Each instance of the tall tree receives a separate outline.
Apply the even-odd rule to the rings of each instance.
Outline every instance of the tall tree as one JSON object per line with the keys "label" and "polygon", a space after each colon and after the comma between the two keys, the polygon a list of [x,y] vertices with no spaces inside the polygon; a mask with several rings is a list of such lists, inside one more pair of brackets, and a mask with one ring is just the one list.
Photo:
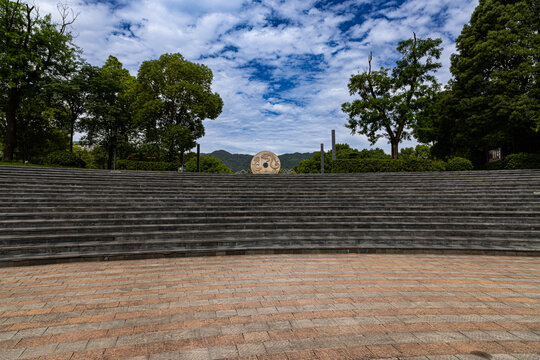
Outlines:
{"label": "tall tree", "polygon": [[357,94],[361,97],[351,103],[344,103],[341,109],[350,117],[347,126],[354,133],[365,134],[372,145],[376,143],[378,139],[384,136],[388,139],[391,145],[392,158],[398,159],[398,145],[404,139],[410,139],[410,130],[416,123],[417,115],[431,100],[440,87],[433,74],[442,65],[434,60],[440,59],[441,49],[439,45],[443,42],[439,39],[417,39],[414,33],[414,38],[399,42],[396,50],[402,55],[389,75],[390,69],[382,68],[378,71],[372,71],[371,66],[372,57],[371,53],[368,60],[369,70],[351,77],[348,85],[350,96]]}
{"label": "tall tree", "polygon": [[73,143],[74,133],[77,128],[79,120],[87,110],[87,103],[91,93],[91,85],[99,69],[86,63],[81,63],[74,72],[70,73],[67,77],[63,77],[55,80],[48,86],[49,88],[52,116],[58,120],[58,125],[68,133],[70,141],[69,150],[73,152]]}
{"label": "tall tree", "polygon": [[87,100],[87,106],[88,116],[80,120],[80,128],[87,133],[84,138],[89,144],[98,144],[107,149],[108,156],[107,163],[107,168],[111,170],[113,159],[119,146],[123,143],[128,142],[129,137],[133,130],[130,90],[135,80],[122,65],[117,58],[113,56],[109,56],[104,66],[100,68],[96,75],[92,77],[90,84],[90,93]]}
{"label": "tall tree", "polygon": [[147,143],[159,143],[160,147],[165,147],[170,161],[177,151],[183,152],[188,150],[194,146],[194,141],[204,135],[203,119],[216,119],[222,111],[223,102],[219,94],[212,92],[211,86],[213,78],[212,71],[204,65],[190,62],[184,59],[181,54],[164,54],[157,60],[146,61],[141,64],[138,74],[137,97],[137,121],[140,128],[145,134]]}
{"label": "tall tree", "polygon": [[501,147],[505,154],[524,152],[540,152],[540,6],[537,0],[481,0],[470,18],[470,24],[466,24],[456,42],[457,53],[451,56],[451,70],[453,77],[446,92],[432,111],[425,128],[431,128],[431,133],[425,140],[434,141],[434,150],[445,156],[455,155],[469,157],[478,167],[486,162],[487,150]]}
{"label": "tall tree", "polygon": [[17,112],[17,143],[15,149],[15,156],[24,161],[40,161],[48,152],[59,150],[66,150],[68,143],[68,138],[65,132],[61,130],[52,110],[55,106],[51,106],[51,89],[48,81],[45,80],[40,82],[39,86],[33,87],[32,92],[26,91]]}
{"label": "tall tree", "polygon": [[71,43],[72,37],[68,29],[70,24],[75,20],[75,16],[65,7],[60,8],[62,21],[58,24],[53,23],[50,15],[41,16],[35,7],[19,1],[0,0],[0,96],[5,97],[0,103],[3,107],[6,121],[3,160],[12,161],[16,143],[17,113],[24,98],[35,86],[39,86],[41,78],[49,76],[53,77],[70,70],[72,61],[77,53],[77,48]]}

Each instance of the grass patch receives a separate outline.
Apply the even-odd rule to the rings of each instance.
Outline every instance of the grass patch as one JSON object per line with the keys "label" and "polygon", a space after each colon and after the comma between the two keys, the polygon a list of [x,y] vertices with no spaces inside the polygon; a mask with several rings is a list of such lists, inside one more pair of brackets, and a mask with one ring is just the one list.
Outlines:
{"label": "grass patch", "polygon": [[0,165],[3,166],[19,166],[32,167],[51,168],[71,168],[71,167],[55,165],[43,165],[39,164],[25,163],[18,161],[11,161],[13,162],[5,161],[0,161]]}

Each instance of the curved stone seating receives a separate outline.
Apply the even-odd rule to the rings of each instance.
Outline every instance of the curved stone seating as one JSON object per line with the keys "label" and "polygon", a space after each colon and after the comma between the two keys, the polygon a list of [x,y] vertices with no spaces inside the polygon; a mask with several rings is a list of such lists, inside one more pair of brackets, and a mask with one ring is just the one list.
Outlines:
{"label": "curved stone seating", "polygon": [[374,252],[450,252],[540,255],[540,170],[424,173],[394,173],[285,175],[193,174],[40,168],[0,166],[0,266],[49,262],[172,256],[315,251]]}

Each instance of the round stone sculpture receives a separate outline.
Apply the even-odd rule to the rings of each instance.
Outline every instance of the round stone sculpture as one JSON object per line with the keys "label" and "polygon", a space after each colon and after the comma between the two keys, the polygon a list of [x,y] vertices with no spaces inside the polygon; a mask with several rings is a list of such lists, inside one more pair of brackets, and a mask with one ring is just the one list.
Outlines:
{"label": "round stone sculpture", "polygon": [[251,167],[252,173],[257,174],[271,173],[275,174],[279,173],[281,165],[280,161],[277,155],[269,151],[261,151],[255,155],[252,159],[251,163]]}

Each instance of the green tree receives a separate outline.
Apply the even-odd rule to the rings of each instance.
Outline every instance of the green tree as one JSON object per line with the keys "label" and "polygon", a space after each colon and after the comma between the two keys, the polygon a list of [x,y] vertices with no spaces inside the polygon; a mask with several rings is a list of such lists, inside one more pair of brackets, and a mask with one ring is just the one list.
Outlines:
{"label": "green tree", "polygon": [[180,153],[182,153],[187,150],[193,148],[196,144],[189,129],[183,126],[179,125],[169,125],[165,131],[162,141],[164,146],[168,151],[167,157],[169,160],[178,159]]}
{"label": "green tree", "polygon": [[413,158],[427,160],[432,159],[430,148],[429,146],[420,144],[415,147],[416,148],[409,147],[405,148],[401,148],[399,157],[402,159],[408,159]]}
{"label": "green tree", "polygon": [[49,152],[67,149],[69,140],[64,131],[60,130],[58,121],[52,115],[50,97],[50,88],[46,82],[42,81],[39,86],[35,86],[32,90],[27,89],[18,109],[16,117],[17,121],[17,143],[15,149],[15,153],[16,157],[25,161],[36,162],[40,162]]}
{"label": "green tree", "polygon": [[65,7],[60,8],[62,21],[58,24],[53,23],[50,15],[40,16],[36,8],[20,1],[0,0],[0,92],[2,111],[5,115],[5,131],[3,160],[12,161],[17,139],[17,114],[24,99],[30,95],[45,77],[53,77],[70,71],[78,50],[72,43],[72,37],[68,29],[76,17]]}
{"label": "green tree", "polygon": [[[200,171],[207,173],[233,173],[233,171],[227,167],[218,159],[207,155],[201,154],[200,157]],[[185,165],[187,172],[196,172],[197,168],[197,161],[196,156],[188,156],[188,159]]]}
{"label": "green tree", "polygon": [[392,158],[398,159],[398,145],[404,139],[410,139],[410,129],[416,125],[417,115],[422,109],[426,107],[439,89],[439,85],[432,74],[442,65],[434,60],[439,59],[441,54],[441,39],[417,39],[415,34],[414,38],[398,43],[397,50],[401,55],[390,75],[390,69],[382,68],[378,71],[371,71],[372,55],[368,59],[369,70],[360,74],[351,76],[348,86],[350,95],[358,94],[361,98],[349,103],[343,103],[342,110],[350,117],[347,126],[353,133],[365,134],[372,145],[383,136],[387,138],[391,145]]}
{"label": "green tree", "polygon": [[76,70],[67,77],[57,79],[49,86],[51,89],[51,115],[58,120],[59,126],[69,134],[70,143],[69,144],[69,150],[73,152],[73,141],[74,133],[78,126],[78,121],[86,111],[87,102],[90,95],[90,85],[100,69],[85,63],[81,63]]}
{"label": "green tree", "polygon": [[[144,132],[147,143],[156,143],[165,148],[171,162],[177,157],[173,154],[177,151],[183,152],[188,150],[194,146],[194,141],[204,135],[203,119],[216,119],[222,111],[223,101],[217,93],[212,92],[211,87],[213,76],[212,71],[204,65],[192,63],[184,59],[182,55],[178,54],[164,54],[157,60],[146,61],[141,64],[138,74],[136,93],[137,98],[136,107],[136,118],[139,129]],[[174,137],[176,141],[168,141]],[[186,129],[181,132],[180,128]]]}
{"label": "green tree", "polygon": [[[389,155],[385,154],[383,150],[379,148],[371,149],[364,149],[360,151],[351,147],[347,144],[336,144],[336,159],[376,159],[389,158]],[[320,164],[321,160],[320,151],[315,153],[310,159],[303,160],[296,166],[292,169],[297,173],[320,173]],[[332,150],[327,150],[324,155],[325,165],[325,172],[332,172]]]}
{"label": "green tree", "polygon": [[133,130],[133,121],[130,92],[135,80],[114,56],[109,56],[104,66],[100,68],[89,84],[90,92],[87,101],[88,116],[80,120],[80,128],[87,133],[83,139],[90,144],[99,144],[107,150],[107,168],[111,170],[113,158],[117,153],[118,148],[129,141],[129,137]]}
{"label": "green tree", "polygon": [[506,0],[481,0],[471,16],[470,23],[465,25],[456,41],[457,54],[451,56],[451,70],[453,77],[447,89],[429,111],[420,131],[423,142],[432,141],[434,153],[442,157],[459,156],[469,158],[478,167],[485,163],[487,150],[500,147],[505,154],[524,152],[540,152],[540,8],[537,1],[533,0],[510,1]]}

